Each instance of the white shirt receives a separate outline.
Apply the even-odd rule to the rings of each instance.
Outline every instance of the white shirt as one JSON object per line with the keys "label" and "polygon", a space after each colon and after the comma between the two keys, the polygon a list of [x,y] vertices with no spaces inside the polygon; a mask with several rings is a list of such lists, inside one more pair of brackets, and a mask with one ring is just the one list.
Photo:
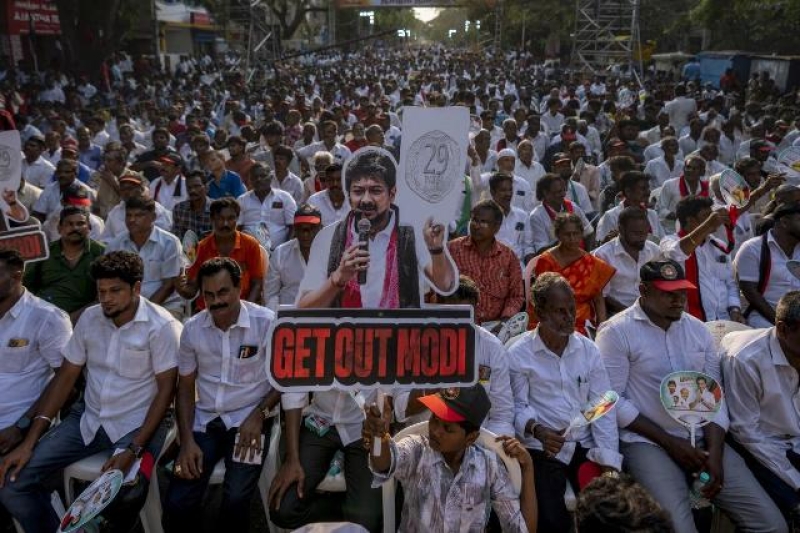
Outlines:
{"label": "white shirt", "polygon": [[634,304],[639,297],[640,269],[644,264],[659,257],[661,252],[658,245],[650,241],[645,241],[645,245],[638,255],[638,261],[634,259],[625,249],[618,236],[610,241],[597,248],[591,253],[616,269],[615,274],[603,289],[603,297],[612,297],[618,302],[628,307]]}
{"label": "white shirt", "polygon": [[22,177],[29,183],[40,188],[44,188],[48,185],[53,182],[53,178],[55,171],[55,166],[42,156],[40,156],[32,163],[28,163],[26,158],[22,156],[21,165]]}
{"label": "white shirt", "polygon": [[548,134],[543,131],[539,131],[535,137],[530,139],[534,149],[534,161],[542,161],[544,157],[550,142]]}
{"label": "white shirt", "polygon": [[[532,233],[535,253],[540,253],[543,248],[553,244],[556,240],[553,230],[553,226],[551,218],[544,205],[540,203],[531,213],[529,219],[529,223]],[[592,234],[594,230],[580,207],[573,204],[574,213],[581,219],[584,229],[584,238]],[[561,211],[566,213],[566,210]]]}
{"label": "white shirt", "polygon": [[55,168],[62,156],[62,147],[58,147],[52,154],[49,149],[46,149],[42,152],[41,157],[51,164]]}
{"label": "white shirt", "polygon": [[[624,207],[623,202],[606,211],[601,217],[598,222],[596,232],[596,240],[600,243],[613,230],[618,230],[619,222],[619,217]],[[647,208],[647,217],[650,228],[650,234],[654,241],[658,242],[665,236],[665,232],[660,221],[657,213],[652,209]]]}
{"label": "white shirt", "polygon": [[265,301],[268,308],[276,311],[280,305],[294,305],[306,268],[306,262],[302,255],[297,239],[292,239],[275,248],[269,259],[269,267],[265,287]]}
{"label": "white shirt", "polygon": [[[529,213],[538,203],[535,198],[534,192],[529,183],[520,176],[513,175],[513,194],[512,205],[521,209]],[[489,181],[494,173],[480,173],[480,166],[473,166],[470,170],[470,176],[473,186],[473,193],[472,197],[474,205],[481,200],[481,196],[485,193],[487,199],[489,194]]]}
{"label": "white shirt", "polygon": [[354,442],[361,440],[363,423],[365,418],[363,405],[370,405],[376,401],[377,395],[377,390],[364,391],[357,393],[332,389],[327,391],[315,391],[310,405],[307,393],[283,393],[281,397],[281,403],[284,410],[297,409],[304,409],[303,415],[315,415],[323,419],[338,431],[342,446],[346,446]]}
{"label": "white shirt", "polygon": [[330,198],[328,189],[324,189],[311,195],[306,202],[319,210],[321,215],[321,221],[323,227],[334,223],[344,218],[351,209],[346,197],[339,208],[335,208]]}
{"label": "white shirt", "polygon": [[[581,415],[581,410],[589,401],[593,401],[611,389],[609,379],[596,345],[586,337],[573,333],[570,337],[562,355],[558,356],[546,347],[538,333],[538,329],[526,333],[509,348],[511,383],[514,395],[514,420],[516,431],[526,448],[542,450],[542,443],[526,432],[526,425],[531,420],[557,431],[566,429],[574,418]],[[578,444],[588,450],[588,459],[602,465],[621,470],[622,458],[618,451],[618,433],[613,413],[599,419],[591,425],[573,429],[566,437],[566,442],[555,458],[565,464],[569,464]]]}
{"label": "white shirt", "polygon": [[180,339],[180,348],[178,356],[178,368],[181,376],[189,376],[196,372],[197,398],[193,431],[204,432],[208,423],[220,416],[227,429],[239,427],[254,409],[272,389],[266,377],[267,341],[270,327],[275,317],[273,311],[241,299],[241,308],[236,323],[224,331],[216,326],[208,310],[204,310],[187,321]]}
{"label": "white shirt", "polygon": [[[664,155],[663,149],[661,145],[661,140],[659,142],[646,147],[643,153],[644,161],[646,163],[656,158]],[[675,155],[675,159],[683,161],[684,157],[684,153],[680,148],[678,154]]]}
{"label": "white shirt", "polygon": [[291,195],[287,192],[273,187],[262,203],[254,191],[250,191],[240,196],[237,201],[241,207],[238,224],[246,228],[254,227],[263,221],[266,225],[269,232],[272,249],[285,242],[293,223],[297,205]]}
{"label": "white shirt", "polygon": [[[318,141],[299,149],[296,152],[299,156],[305,158],[311,163],[311,160],[316,153],[322,151],[329,152],[333,155],[335,163],[343,165],[352,155],[352,152],[344,145],[336,143],[332,149],[328,149],[324,142],[325,141]],[[313,167],[313,164],[309,165]]]}
{"label": "white shirt", "polygon": [[512,249],[522,263],[526,256],[535,252],[533,245],[533,236],[530,225],[530,219],[529,214],[516,207],[512,206],[510,212],[504,216],[503,221],[499,230],[495,237],[499,241]]}
{"label": "white shirt", "polygon": [[86,409],[80,420],[81,436],[88,446],[101,426],[113,443],[132,431],[141,427],[157,392],[156,376],[177,367],[177,356],[182,325],[164,309],[150,302],[145,297],[139,297],[137,310],[133,320],[117,328],[111,319],[105,317],[100,305],[91,306],[85,310],[75,327],[73,335],[63,350],[64,358],[75,365],[85,366],[86,381],[85,396]]}
{"label": "white shirt", "polygon": [[731,435],[764,466],[795,490],[800,489],[800,473],[785,456],[788,450],[800,451],[800,395],[798,391],[798,372],[789,364],[776,336],[774,328],[729,333],[723,340],[720,347],[722,368],[725,380],[725,401],[729,409]]}
{"label": "white shirt", "polygon": [[674,165],[671,170],[663,155],[651,160],[645,165],[644,173],[650,175],[650,188],[654,189],[662,186],[667,180],[680,177],[683,173],[684,166],[684,162],[680,159],[676,157],[674,160]]}
{"label": "white shirt", "polygon": [[[695,249],[694,254],[697,260],[699,289],[706,321],[723,320],[730,320],[728,308],[733,307],[741,307],[739,295],[739,289],[733,275],[732,258],[712,243],[712,241],[725,248],[726,244],[712,236],[705,240]],[[664,258],[671,259],[680,263],[685,270],[685,262],[689,256],[683,252],[680,246],[680,238],[676,235],[668,235],[661,240],[660,247]]]}
{"label": "white shirt", "polygon": [[[106,224],[102,236],[101,241],[105,243],[110,242],[118,236],[127,231],[127,227],[125,221],[126,206],[124,200],[111,209],[106,218]],[[160,228],[169,231],[172,229],[172,213],[164,208],[160,203],[156,202],[156,216],[155,225]]]}
{"label": "white shirt", "polygon": [[282,190],[288,192],[292,197],[297,205],[301,204],[303,202],[305,195],[303,181],[297,176],[291,172],[288,172],[283,181],[278,180],[276,176],[273,175],[271,185],[273,189]]}
{"label": "white shirt", "polygon": [[595,210],[588,193],[588,191],[583,184],[574,180],[570,179],[567,185],[567,199],[571,200],[574,204],[578,205],[584,213],[593,213]]}
{"label": "white shirt", "polygon": [[735,135],[733,140],[729,139],[725,134],[722,134],[718,145],[719,159],[724,165],[732,166],[735,162],[741,140]]}
{"label": "white shirt", "polygon": [[690,154],[695,151],[699,149],[701,141],[697,141],[688,134],[680,137],[678,141],[680,149],[683,154]]}
{"label": "white shirt", "polygon": [[72,328],[69,317],[65,312],[24,290],[22,297],[0,318],[0,428],[5,428],[14,424],[31,406],[39,397],[53,374],[53,369],[60,367],[62,360],[61,352],[72,334]]}
{"label": "white shirt", "polygon": [[[33,211],[44,215],[48,215],[56,211],[60,211],[62,204],[62,193],[59,181],[49,182],[33,205]],[[86,191],[90,199],[94,202],[96,198],[95,191],[87,185],[76,179],[74,182],[75,185]]]}
{"label": "white shirt", "polygon": [[[659,197],[656,205],[659,216],[665,229],[669,233],[675,233],[676,229],[677,219],[667,220],[668,214],[675,214],[677,205],[683,197],[680,190],[680,182],[682,178],[673,178],[668,180],[662,185]],[[702,189],[701,182],[698,182],[697,187],[694,191],[690,190],[689,184],[687,182],[686,187],[689,195],[700,193]]]}
{"label": "white shirt", "polygon": [[563,125],[565,121],[565,116],[558,111],[554,116],[548,111],[546,112],[542,112],[540,119],[540,123],[544,125],[551,134],[556,134],[560,132]]}
{"label": "white shirt", "polygon": [[[366,284],[360,286],[360,295],[363,308],[379,308],[383,290],[386,267],[387,252],[392,232],[395,226],[395,216],[393,212],[386,227],[376,234],[369,242],[369,253],[370,263],[367,272]],[[334,234],[339,224],[345,224],[347,219],[340,222],[324,227],[315,238],[310,252],[308,264],[298,292],[298,300],[306,293],[316,290],[324,284],[328,277],[328,265],[330,249]],[[417,258],[417,266],[421,281],[425,278],[424,269],[429,260],[430,255],[423,240],[415,235],[415,246]],[[357,243],[359,239],[354,225],[349,229],[351,242]],[[423,301],[423,289],[426,283],[420,282],[420,301]],[[454,271],[456,271],[452,258],[446,253]],[[450,292],[455,291],[454,286]],[[403,259],[397,258],[398,262]]]}
{"label": "white shirt", "polygon": [[[611,388],[621,395],[615,410],[620,432],[620,440],[624,442],[640,442],[653,443],[637,433],[625,429],[641,414],[673,436],[688,439],[689,431],[669,415],[660,400],[660,386],[664,376],[677,371],[696,371],[704,373],[719,381],[720,377],[719,357],[716,352],[713,339],[703,323],[687,313],[683,313],[681,319],[672,323],[666,331],[652,323],[637,301],[632,306],[611,318],[600,326],[596,340],[611,382]],[[724,402],[713,421],[727,431],[728,424],[727,409]],[[703,433],[702,428],[697,428],[695,437],[701,440]]]}
{"label": "white shirt", "polygon": [[171,212],[176,204],[188,200],[189,198],[184,176],[177,175],[171,184],[167,183],[162,177],[156,178],[149,186],[153,199],[160,204],[166,209]]}
{"label": "white shirt", "polygon": [[[785,294],[791,291],[800,290],[800,280],[790,273],[786,266],[787,261],[791,260],[800,261],[800,245],[796,246],[790,257],[787,257],[783,250],[774,239],[773,231],[769,230],[767,237],[767,244],[770,250],[771,266],[765,292],[763,296],[770,306],[774,309],[779,299]],[[760,260],[763,237],[759,236],[746,241],[741,247],[734,260],[734,268],[740,281],[757,283],[759,280]],[[748,318],[749,325],[758,328],[766,328],[773,325],[754,309]]]}
{"label": "white shirt", "polygon": [[669,115],[671,125],[678,131],[688,124],[688,118],[691,113],[696,112],[697,108],[695,100],[684,96],[679,96],[674,99],[666,103],[663,110]]}
{"label": "white shirt", "polygon": [[[127,231],[121,234],[108,243],[105,250],[106,254],[115,251],[128,251],[138,254],[144,263],[144,272],[141,287],[141,294],[149,299],[157,292],[165,281],[179,276],[184,266],[182,244],[175,235],[158,227],[154,226],[147,240],[141,248],[134,243]],[[168,309],[179,310],[183,305],[183,301],[174,290],[161,305]]]}
{"label": "white shirt", "polygon": [[[504,346],[497,337],[481,326],[475,325],[476,337],[475,355],[479,369],[479,382],[484,385],[491,403],[491,407],[482,427],[498,435],[514,436],[514,404],[509,375],[509,360],[507,352]],[[406,412],[410,394],[410,390],[403,390],[394,393],[394,407],[396,416],[399,422],[407,420]]]}
{"label": "white shirt", "polygon": [[539,163],[535,161],[532,161],[530,166],[526,166],[520,159],[517,159],[515,165],[514,174],[521,177],[526,180],[533,191],[536,191],[536,184],[540,178],[546,174],[544,167]]}
{"label": "white shirt", "polygon": [[[55,242],[61,238],[59,231],[60,214],[63,208],[60,204],[56,210],[51,212],[47,217],[42,225],[42,229],[45,233],[49,242]],[[90,230],[89,237],[93,240],[100,242],[105,226],[104,221],[99,217],[93,213],[89,213],[89,224]]]}

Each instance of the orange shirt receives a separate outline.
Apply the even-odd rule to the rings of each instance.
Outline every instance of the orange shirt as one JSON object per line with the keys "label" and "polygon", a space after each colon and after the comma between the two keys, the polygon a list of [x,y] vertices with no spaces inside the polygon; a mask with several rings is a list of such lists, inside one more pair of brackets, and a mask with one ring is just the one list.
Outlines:
{"label": "orange shirt", "polygon": [[[238,231],[236,233],[234,248],[229,256],[239,264],[242,272],[240,297],[244,299],[249,295],[252,279],[263,279],[266,273],[265,264],[260,245],[255,238]],[[188,271],[188,278],[196,281],[200,267],[206,260],[220,256],[215,238],[213,233],[198,243],[196,260]],[[195,301],[198,310],[205,309],[205,304],[201,293]]]}

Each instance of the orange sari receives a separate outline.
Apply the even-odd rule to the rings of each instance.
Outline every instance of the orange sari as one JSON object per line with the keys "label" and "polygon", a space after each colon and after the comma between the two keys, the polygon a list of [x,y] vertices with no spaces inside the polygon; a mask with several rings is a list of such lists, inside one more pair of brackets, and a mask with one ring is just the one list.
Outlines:
{"label": "orange sari", "polygon": [[[573,290],[576,304],[576,318],[575,331],[587,336],[585,325],[587,320],[596,323],[592,300],[600,294],[617,270],[603,261],[588,253],[584,254],[581,258],[566,266],[561,266],[550,252],[546,251],[534,259],[535,263],[532,274],[538,276],[546,272],[556,272],[566,278]],[[535,328],[538,324],[538,319],[533,308],[532,300],[528,294],[529,329]],[[526,279],[530,279],[531,269],[530,264],[526,271]]]}

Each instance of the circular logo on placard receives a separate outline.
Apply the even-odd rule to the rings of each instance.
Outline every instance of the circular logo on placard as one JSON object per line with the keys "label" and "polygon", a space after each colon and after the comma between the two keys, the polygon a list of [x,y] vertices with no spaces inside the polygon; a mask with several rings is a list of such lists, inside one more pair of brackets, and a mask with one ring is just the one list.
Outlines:
{"label": "circular logo on placard", "polygon": [[459,169],[459,148],[458,143],[445,133],[435,130],[422,135],[409,147],[405,176],[408,187],[418,196],[429,203],[436,204],[445,199],[459,181],[463,169]]}
{"label": "circular logo on placard", "polygon": [[441,390],[441,396],[445,399],[450,400],[454,400],[458,398],[460,394],[460,389],[452,387],[450,388],[446,388]]}
{"label": "circular logo on placard", "polygon": [[0,144],[0,182],[6,181],[10,181],[11,177],[12,163],[12,157],[13,149],[8,146]]}

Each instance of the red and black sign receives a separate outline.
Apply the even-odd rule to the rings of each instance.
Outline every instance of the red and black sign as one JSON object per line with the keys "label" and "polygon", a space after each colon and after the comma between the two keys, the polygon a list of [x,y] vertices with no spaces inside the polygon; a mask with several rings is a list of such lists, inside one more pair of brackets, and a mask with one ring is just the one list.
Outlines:
{"label": "red and black sign", "polygon": [[449,306],[433,308],[384,310],[364,309],[303,309],[281,310],[270,334],[270,356],[267,371],[271,384],[279,390],[293,392],[336,389],[359,389],[401,386],[424,388],[448,386],[467,386],[476,383],[475,342],[472,308],[468,306]]}
{"label": "red and black sign", "polygon": [[0,232],[0,250],[8,250],[10,249],[18,251],[26,262],[31,262],[48,259],[49,255],[49,248],[46,236],[43,232],[37,229],[33,230],[30,228],[22,228],[17,230],[13,230],[6,232]]}

